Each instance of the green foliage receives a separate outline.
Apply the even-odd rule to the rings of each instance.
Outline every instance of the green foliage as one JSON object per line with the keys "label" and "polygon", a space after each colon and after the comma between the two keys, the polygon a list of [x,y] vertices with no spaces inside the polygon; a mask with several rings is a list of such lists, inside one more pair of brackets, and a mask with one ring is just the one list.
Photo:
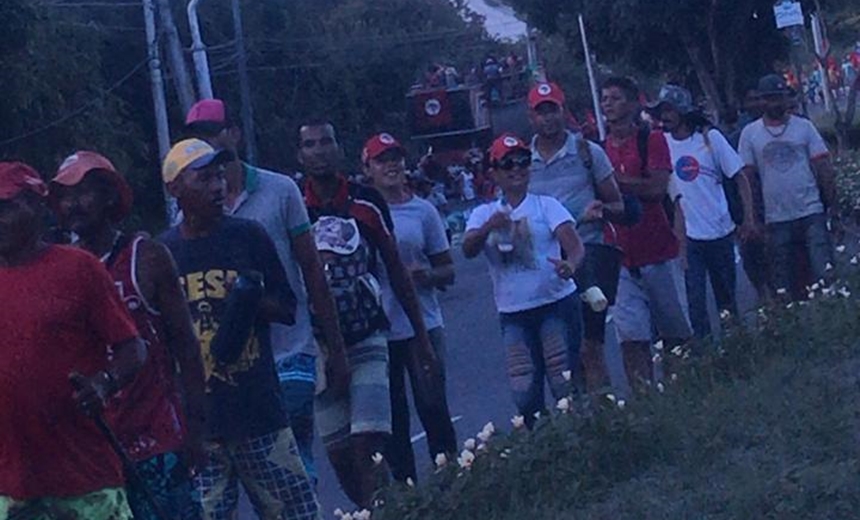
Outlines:
{"label": "green foliage", "polygon": [[[566,519],[585,518],[644,519],[681,518],[849,518],[860,505],[860,455],[855,437],[859,424],[854,403],[860,395],[860,358],[856,352],[860,303],[841,282],[830,288],[817,288],[812,301],[789,305],[777,304],[759,311],[750,327],[732,327],[718,348],[703,346],[699,356],[681,350],[662,353],[666,375],[664,385],[620,408],[615,400],[601,399],[591,414],[559,414],[541,420],[535,430],[491,438],[468,470],[451,463],[418,488],[395,485],[384,495],[384,506],[373,515],[378,519]],[[857,267],[845,261],[840,274],[855,287],[858,280]]]}

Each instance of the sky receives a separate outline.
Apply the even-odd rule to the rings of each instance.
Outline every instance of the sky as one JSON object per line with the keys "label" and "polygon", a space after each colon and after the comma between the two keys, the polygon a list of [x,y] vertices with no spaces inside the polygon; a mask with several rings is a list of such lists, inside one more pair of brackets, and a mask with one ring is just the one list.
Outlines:
{"label": "sky", "polygon": [[[515,40],[526,34],[526,25],[515,16],[513,11],[510,7],[504,6],[497,7],[488,5],[487,0],[467,0],[469,7],[474,11],[486,17],[486,26],[489,33],[494,36],[505,39]],[[496,2],[491,1],[495,6]]]}

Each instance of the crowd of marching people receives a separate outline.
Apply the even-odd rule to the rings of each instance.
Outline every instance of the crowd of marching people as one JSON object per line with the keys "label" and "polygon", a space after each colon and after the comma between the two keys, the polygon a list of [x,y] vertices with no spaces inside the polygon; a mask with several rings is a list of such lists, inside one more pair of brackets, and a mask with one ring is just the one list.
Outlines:
{"label": "crowd of marching people", "polygon": [[[26,163],[0,162],[0,285],[3,289],[0,391],[0,518],[174,519],[236,519],[241,486],[260,519],[321,519],[312,443],[317,432],[344,493],[361,508],[373,508],[375,494],[390,478],[407,483],[420,476],[410,440],[409,395],[427,434],[430,460],[458,452],[445,389],[447,339],[438,294],[456,282],[450,236],[426,179],[407,175],[407,150],[396,137],[384,132],[368,138],[360,158],[366,183],[351,182],[335,125],[324,118],[305,121],[296,134],[303,183],[240,160],[241,127],[221,100],[203,100],[187,113],[184,139],[174,145],[160,167],[165,188],[181,209],[174,225],[157,236],[125,231],[134,202],[130,185],[108,156],[80,150],[63,161],[48,182]],[[781,76],[767,75],[747,98],[748,123],[734,139],[714,127],[683,86],[665,85],[654,103],[642,107],[637,83],[622,76],[606,80],[599,91],[608,134],[600,144],[569,130],[566,94],[553,82],[534,85],[526,101],[535,136],[498,135],[480,161],[496,196],[470,213],[461,242],[465,258],[484,257],[491,277],[513,403],[528,427],[546,406],[546,386],[554,398],[598,394],[610,385],[603,353],[607,333],[618,334],[626,376],[634,391],[654,383],[656,341],[704,352],[714,335],[707,309],[708,283],[723,318],[737,317],[736,257],[763,299],[804,297],[806,284],[829,276],[833,234],[840,232],[834,178],[826,144],[811,122],[792,113],[791,90]],[[49,220],[62,232],[47,233]]]}

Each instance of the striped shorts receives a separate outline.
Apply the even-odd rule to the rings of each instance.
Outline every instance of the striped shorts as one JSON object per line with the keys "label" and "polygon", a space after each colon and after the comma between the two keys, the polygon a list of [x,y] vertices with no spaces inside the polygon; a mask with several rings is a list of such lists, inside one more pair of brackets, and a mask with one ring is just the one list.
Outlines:
{"label": "striped shorts", "polygon": [[351,377],[349,395],[335,395],[328,389],[317,395],[315,405],[317,426],[324,445],[329,446],[344,441],[351,435],[367,433],[391,434],[391,409],[388,370],[389,356],[386,336],[379,333],[347,347],[347,353]]}

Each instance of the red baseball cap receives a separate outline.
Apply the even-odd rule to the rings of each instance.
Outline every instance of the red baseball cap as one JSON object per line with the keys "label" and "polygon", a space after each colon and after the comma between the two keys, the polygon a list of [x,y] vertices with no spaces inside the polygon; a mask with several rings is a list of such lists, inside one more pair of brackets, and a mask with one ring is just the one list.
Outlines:
{"label": "red baseball cap", "polygon": [[206,99],[198,102],[193,105],[188,112],[186,117],[185,124],[188,125],[199,122],[206,122],[223,124],[227,124],[227,112],[225,103],[219,99]]}
{"label": "red baseball cap", "polygon": [[20,162],[0,162],[0,200],[10,200],[14,198],[22,192],[28,190],[38,195],[43,197],[47,195],[47,187],[37,172],[32,167]]}
{"label": "red baseball cap", "polygon": [[100,154],[90,151],[78,151],[65,159],[59,168],[57,173],[51,182],[63,186],[74,186],[80,183],[89,172],[101,176],[109,181],[119,193],[119,204],[113,216],[114,220],[119,221],[125,218],[131,211],[133,200],[132,190],[125,179],[119,174],[110,160]]}
{"label": "red baseball cap", "polygon": [[530,109],[534,109],[542,103],[549,102],[561,107],[565,105],[565,95],[562,89],[556,83],[541,83],[534,86],[530,91],[528,95],[528,105]]}
{"label": "red baseball cap", "polygon": [[507,155],[512,152],[519,151],[531,152],[531,148],[521,139],[514,134],[510,133],[506,133],[499,136],[492,144],[489,150],[490,161],[494,163],[501,161]]}
{"label": "red baseball cap", "polygon": [[387,133],[381,133],[372,137],[366,142],[362,152],[362,162],[366,163],[371,159],[373,159],[390,150],[398,150],[405,155],[405,150],[401,143],[391,135]]}

